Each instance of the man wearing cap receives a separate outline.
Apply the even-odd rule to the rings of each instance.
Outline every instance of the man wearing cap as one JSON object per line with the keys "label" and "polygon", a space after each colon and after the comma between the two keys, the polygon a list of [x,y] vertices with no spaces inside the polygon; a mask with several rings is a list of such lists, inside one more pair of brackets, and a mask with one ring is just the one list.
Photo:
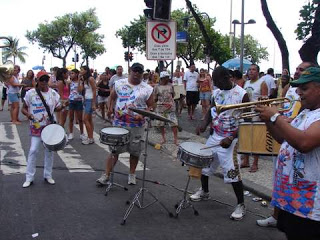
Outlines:
{"label": "man wearing cap", "polygon": [[[36,90],[37,89],[30,89],[26,94],[24,99],[22,111],[21,111],[30,121],[31,144],[28,156],[26,175],[26,180],[23,184],[23,188],[27,188],[33,183],[36,170],[36,166],[37,154],[40,148],[42,148],[40,135],[43,128],[50,124],[51,124],[49,116],[45,107],[43,103]],[[63,107],[60,102],[60,98],[59,94],[48,86],[48,83],[50,78],[46,71],[42,70],[37,75],[37,84],[36,88],[39,89],[50,110],[51,115],[54,115],[54,111],[60,111]],[[53,157],[53,152],[45,148],[44,171],[44,178],[46,182],[52,185],[56,183],[52,177]]]}
{"label": "man wearing cap", "polygon": [[[154,89],[154,95],[155,101],[157,105],[156,110],[157,114],[161,115],[166,118],[172,121],[168,123],[171,128],[172,128],[174,139],[174,144],[178,145],[178,140],[177,136],[178,132],[178,121],[175,113],[174,90],[172,84],[167,84],[169,83],[170,75],[167,71],[162,71],[160,74],[160,84],[155,86]],[[166,142],[165,133],[165,122],[157,120],[156,123],[159,128],[160,126],[162,136],[162,140],[161,144],[164,144]]]}
{"label": "man wearing cap", "polygon": [[300,97],[301,101],[302,110],[294,120],[289,123],[285,117],[280,115],[276,107],[258,106],[255,111],[260,112],[260,118],[265,121],[269,131],[274,138],[282,144],[277,159],[272,200],[271,204],[280,209],[277,223],[277,227],[286,234],[288,239],[320,239],[320,138],[320,67],[308,67],[301,75],[299,79],[291,82],[292,87],[297,87],[297,92]]}
{"label": "man wearing cap", "polygon": [[[153,94],[153,88],[142,80],[144,70],[144,66],[139,63],[135,63],[131,66],[131,70],[128,78],[117,80],[110,94],[110,106],[115,106],[115,108],[108,108],[108,117],[110,118],[113,113],[114,115],[113,122],[113,126],[127,128],[130,132],[130,139],[128,149],[129,154],[130,152],[130,173],[128,177],[128,184],[132,185],[136,184],[136,180],[135,171],[143,145],[145,125],[145,120],[143,116],[132,111],[128,108],[149,109],[154,105]],[[110,173],[118,158],[119,153],[115,152],[107,157],[106,166],[106,171],[96,182],[104,185],[108,183]]]}

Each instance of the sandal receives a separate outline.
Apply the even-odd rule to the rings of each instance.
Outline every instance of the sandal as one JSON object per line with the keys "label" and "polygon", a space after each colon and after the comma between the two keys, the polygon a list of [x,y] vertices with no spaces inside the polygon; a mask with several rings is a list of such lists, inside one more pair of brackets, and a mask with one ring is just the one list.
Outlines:
{"label": "sandal", "polygon": [[249,168],[251,166],[249,165],[240,165],[240,168]]}

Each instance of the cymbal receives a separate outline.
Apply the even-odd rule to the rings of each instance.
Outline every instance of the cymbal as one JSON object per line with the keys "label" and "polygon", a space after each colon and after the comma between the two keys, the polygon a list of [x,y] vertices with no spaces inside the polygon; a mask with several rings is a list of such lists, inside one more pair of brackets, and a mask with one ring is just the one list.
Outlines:
{"label": "cymbal", "polygon": [[148,117],[152,120],[158,120],[166,122],[171,122],[172,124],[172,121],[162,116],[150,111],[134,108],[129,107],[130,111],[131,109],[132,111],[142,115],[146,117]]}

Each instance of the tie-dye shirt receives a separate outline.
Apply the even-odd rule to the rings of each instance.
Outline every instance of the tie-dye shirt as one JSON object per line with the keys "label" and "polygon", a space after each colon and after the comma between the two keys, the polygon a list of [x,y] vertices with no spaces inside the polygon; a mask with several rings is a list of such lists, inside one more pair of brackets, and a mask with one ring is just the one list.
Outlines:
{"label": "tie-dye shirt", "polygon": [[[211,108],[212,122],[213,128],[215,133],[223,137],[227,137],[233,135],[238,129],[238,123],[236,119],[232,115],[235,110],[228,110],[223,112],[218,115],[215,107]],[[237,104],[242,103],[243,98],[246,93],[244,89],[237,85],[235,85],[232,89],[228,90],[224,90],[216,89],[213,92],[213,97],[216,104],[222,105]]]}
{"label": "tie-dye shirt", "polygon": [[130,110],[129,107],[141,109],[147,109],[147,101],[150,97],[153,91],[152,87],[146,83],[142,81],[139,85],[133,85],[129,83],[128,78],[125,79],[121,79],[115,82],[114,88],[116,92],[117,96],[116,104],[115,109],[115,115],[113,123],[114,126],[131,127],[141,127],[145,124],[145,119],[138,114]]}
{"label": "tie-dye shirt", "polygon": [[[316,221],[320,221],[320,146],[307,153],[302,153],[292,147],[285,140],[281,146],[277,160],[277,162],[272,200],[271,204],[283,210],[303,218],[311,219]],[[311,111],[305,108],[291,123],[291,125],[296,128],[303,131],[308,129],[312,123],[320,120],[320,109]]]}

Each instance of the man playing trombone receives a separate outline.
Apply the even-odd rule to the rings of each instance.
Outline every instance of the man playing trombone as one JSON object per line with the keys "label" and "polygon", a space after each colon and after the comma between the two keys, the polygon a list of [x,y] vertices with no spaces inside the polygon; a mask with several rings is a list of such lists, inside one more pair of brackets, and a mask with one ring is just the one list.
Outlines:
{"label": "man playing trombone", "polygon": [[236,151],[238,126],[239,125],[237,120],[233,115],[233,110],[228,110],[219,114],[214,104],[221,104],[225,105],[230,104],[237,104],[245,102],[249,102],[249,97],[245,90],[231,81],[231,77],[228,70],[223,67],[217,67],[213,73],[213,80],[215,85],[218,89],[215,90],[213,94],[214,99],[212,107],[206,115],[205,119],[197,130],[197,133],[204,132],[209,124],[212,123],[213,128],[213,132],[207,141],[206,146],[212,146],[213,156],[213,160],[210,167],[202,169],[201,182],[202,187],[194,194],[189,197],[193,201],[197,201],[209,199],[208,177],[213,175],[214,172],[220,164],[223,169],[224,177],[224,181],[227,183],[231,183],[237,199],[237,205],[230,218],[234,220],[240,220],[244,217],[246,210],[245,210],[242,181],[240,173],[240,159]]}
{"label": "man playing trombone", "polygon": [[260,118],[265,121],[268,129],[271,134],[278,142],[282,144],[277,158],[276,169],[274,177],[274,185],[271,204],[280,210],[278,216],[277,227],[286,234],[288,239],[320,239],[320,137],[320,67],[309,67],[303,72],[298,80],[291,82],[292,87],[297,87],[297,92],[300,97],[302,110],[295,119],[289,122],[285,116],[281,116],[276,107],[261,106],[257,106],[255,110],[260,113]]}

